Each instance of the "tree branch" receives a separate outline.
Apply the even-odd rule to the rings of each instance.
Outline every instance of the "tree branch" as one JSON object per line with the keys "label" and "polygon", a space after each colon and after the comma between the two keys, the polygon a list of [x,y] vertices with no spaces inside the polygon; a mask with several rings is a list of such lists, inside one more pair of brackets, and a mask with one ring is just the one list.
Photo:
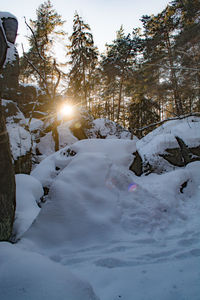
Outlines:
{"label": "tree branch", "polygon": [[36,48],[38,54],[42,61],[43,60],[45,63],[45,59],[41,54],[39,50],[39,49],[36,37],[34,32],[30,26],[27,22],[25,17],[24,16],[26,26],[28,27],[32,34],[34,39],[34,41]]}
{"label": "tree branch", "polygon": [[49,92],[47,86],[46,81],[45,79],[36,67],[29,59],[28,57],[24,51],[24,48],[22,43],[22,46],[23,54],[28,63],[36,72],[38,74],[44,85],[44,88],[48,96],[49,96]]}
{"label": "tree branch", "polygon": [[171,118],[168,118],[158,122],[153,123],[149,125],[145,126],[141,128],[135,129],[132,131],[140,132],[144,131],[146,129],[153,127],[157,125],[161,125],[166,122],[168,121],[175,120],[180,120],[191,116],[195,116],[200,117],[200,113],[198,112],[194,112],[192,113],[191,113],[184,115]]}

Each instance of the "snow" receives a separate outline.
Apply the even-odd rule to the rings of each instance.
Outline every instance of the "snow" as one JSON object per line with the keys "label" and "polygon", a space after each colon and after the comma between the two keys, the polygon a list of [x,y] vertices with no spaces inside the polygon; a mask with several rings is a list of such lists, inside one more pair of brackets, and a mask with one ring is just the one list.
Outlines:
{"label": "snow", "polygon": [[76,300],[98,300],[89,284],[83,280],[81,280],[61,265],[51,261],[47,258],[38,254],[24,251],[13,245],[6,243],[1,243],[0,248],[1,248],[0,255],[0,299],[3,300],[37,300],[61,300],[65,299]]}
{"label": "snow", "polygon": [[9,136],[10,143],[11,147],[12,156],[15,161],[19,157],[25,155],[31,150],[31,136],[28,130],[27,129],[27,122],[23,114],[19,109],[17,105],[14,101],[2,99],[2,104],[5,108],[6,113],[8,113],[8,115],[6,118],[6,126]]}
{"label": "snow", "polygon": [[20,238],[27,230],[31,225],[38,215],[40,211],[38,204],[40,201],[40,199],[43,195],[43,189],[41,184],[38,180],[33,177],[29,175],[23,174],[17,174],[15,178],[16,178],[16,206],[15,219],[13,227],[13,236],[16,240]]}
{"label": "snow", "polygon": [[[137,147],[141,154],[141,155],[145,156],[143,155],[151,156],[155,154],[162,153],[167,148],[177,147],[177,142],[175,138],[177,136],[185,142],[188,147],[197,147],[200,143],[200,135],[199,131],[200,125],[200,119],[197,117],[189,117],[186,122],[185,119],[169,121],[165,123],[147,135],[142,139],[137,142]],[[161,146],[158,149],[158,143]]]}
{"label": "snow", "polygon": [[[103,137],[110,139],[120,138],[123,139],[131,139],[131,133],[127,130],[126,130],[118,124],[112,121],[105,118],[98,118],[93,121],[94,126],[92,129],[92,130],[94,133],[95,136],[97,132]],[[134,139],[137,139],[135,136]]]}
{"label": "snow", "polygon": [[151,132],[143,138],[137,142],[136,146],[137,150],[142,158],[142,160],[150,163],[151,165],[156,166],[157,170],[162,170],[164,169],[169,171],[175,168],[172,166],[168,163],[163,158],[158,155],[160,154],[164,154],[166,149],[179,148],[178,141],[177,143],[176,137],[181,138],[188,147],[197,147],[200,143],[200,118],[196,117],[190,117],[186,119],[169,121],[165,123],[156,129]]}
{"label": "snow", "polygon": [[[32,118],[30,124],[30,131],[32,132],[38,130],[42,130],[44,125],[44,122],[42,120],[34,118]],[[29,121],[29,119],[25,119],[27,120],[27,125]]]}
{"label": "snow", "polygon": [[[58,126],[59,140],[59,147],[62,148],[73,143],[77,141],[77,138],[73,136],[73,135],[70,130],[67,122]],[[37,145],[38,150],[39,148],[40,153],[46,156],[50,155],[54,153],[55,144],[51,132],[50,132],[45,135],[45,136],[41,138],[39,143]]]}
{"label": "snow", "polygon": [[15,45],[11,43],[8,41],[7,40],[8,47],[6,57],[6,59],[4,63],[4,66],[5,68],[7,64],[11,64],[15,62],[17,58],[18,55]]}
{"label": "snow", "polygon": [[31,137],[29,132],[18,123],[10,122],[9,121],[6,125],[9,136],[11,147],[12,154],[15,161],[18,157],[28,154],[26,153],[29,152],[31,148]]}
{"label": "snow", "polygon": [[[77,142],[47,157],[30,174],[50,189],[46,202],[42,206],[41,211],[31,226],[23,235],[16,245],[1,243],[0,260],[0,299],[64,299],[67,295],[70,300],[86,299],[97,299],[95,294],[102,300],[153,300],[157,299],[172,300],[186,299],[199,300],[200,290],[200,274],[199,270],[200,262],[200,162],[196,161],[184,167],[161,174],[154,174],[138,177],[128,169],[139,141],[124,139],[90,139]],[[154,139],[161,139],[163,130],[167,147],[171,142],[179,127],[179,136],[193,145],[198,145],[198,134],[196,140],[192,136],[199,127],[199,123],[186,120],[177,122],[170,128],[171,124],[152,132],[151,138],[147,135],[149,154],[154,154]],[[33,184],[33,191],[37,185]],[[23,191],[22,185],[19,190]]]}
{"label": "snow", "polygon": [[133,158],[132,154],[135,150],[136,141],[134,140],[125,140],[121,139],[121,140],[116,139],[110,140],[92,139],[88,139],[90,140],[82,140],[78,142],[73,144],[71,147],[71,149],[78,153],[86,153],[84,152],[91,153],[103,153],[117,165],[127,168],[129,167],[131,163]]}
{"label": "snow", "polygon": [[60,170],[67,166],[68,163],[70,162],[71,158],[66,155],[66,153],[65,149],[63,149],[54,154],[49,155],[46,159],[42,160],[40,164],[39,165],[35,167],[31,173],[32,176],[38,179],[41,183],[43,187],[50,187],[53,181],[58,174],[59,172],[55,169],[57,168]]}
{"label": "snow", "polygon": [[8,12],[0,12],[0,17],[1,19],[6,18],[4,19],[8,18],[12,18],[17,20],[17,18],[12,14]]}

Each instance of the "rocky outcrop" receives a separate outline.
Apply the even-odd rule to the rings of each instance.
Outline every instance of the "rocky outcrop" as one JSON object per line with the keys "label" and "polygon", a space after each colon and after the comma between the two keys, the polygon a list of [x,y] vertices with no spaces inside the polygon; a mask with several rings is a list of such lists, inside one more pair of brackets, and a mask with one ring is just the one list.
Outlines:
{"label": "rocky outcrop", "polygon": [[2,100],[2,107],[6,121],[6,125],[9,136],[11,148],[11,151],[15,169],[15,173],[21,173],[30,174],[32,162],[31,161],[31,150],[32,146],[31,137],[26,121],[25,117],[19,109],[16,103],[10,100]]}
{"label": "rocky outcrop", "polygon": [[80,140],[83,139],[92,138],[96,138],[107,139],[108,138],[131,139],[131,133],[120,125],[112,121],[105,118],[94,119],[89,113],[88,111],[81,109],[72,121],[70,121],[70,127],[69,127],[75,137],[76,137]]}
{"label": "rocky outcrop", "polygon": [[[93,124],[94,124],[92,129],[93,135],[97,138],[113,138],[113,136],[119,139],[131,139],[131,133],[126,129],[122,127],[122,126],[115,122],[107,119],[105,118],[94,119]],[[133,138],[136,139],[136,137]]]}
{"label": "rocky outcrop", "polygon": [[135,173],[135,175],[140,176],[142,175],[143,171],[143,164],[142,159],[139,153],[138,152],[137,150],[134,154],[133,152],[134,158],[134,159],[129,169]]}
{"label": "rocky outcrop", "polygon": [[137,150],[134,154],[134,158],[133,162],[130,167],[130,170],[134,172],[137,176],[141,176],[143,174],[147,175],[151,173],[155,173],[160,174],[168,171],[173,170],[179,167],[184,167],[188,164],[195,161],[200,161],[200,118],[196,117],[191,117],[184,120],[180,120],[168,122],[155,130],[137,142],[136,145]]}
{"label": "rocky outcrop", "polygon": [[2,98],[7,99],[15,99],[17,94],[18,85],[19,69],[19,58],[17,50],[14,44],[15,42],[16,35],[17,31],[17,22],[16,18],[12,15],[8,13],[4,13],[0,12],[0,17],[3,27],[2,27],[6,36],[7,48],[6,58],[3,66],[0,81],[1,90],[1,94]]}

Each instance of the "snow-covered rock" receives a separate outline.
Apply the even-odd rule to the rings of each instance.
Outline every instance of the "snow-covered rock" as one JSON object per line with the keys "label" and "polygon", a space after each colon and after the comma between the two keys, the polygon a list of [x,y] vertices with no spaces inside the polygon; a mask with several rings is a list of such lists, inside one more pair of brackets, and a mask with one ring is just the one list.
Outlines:
{"label": "snow-covered rock", "polygon": [[131,139],[131,133],[120,125],[115,122],[112,121],[105,118],[101,118],[95,119],[88,113],[88,111],[81,109],[77,109],[76,114],[73,119],[69,122],[69,127],[72,132],[79,140],[89,138],[100,138],[104,139],[108,138],[129,139]]}
{"label": "snow-covered rock", "polygon": [[[94,126],[91,130],[96,138],[110,138],[127,139],[131,139],[131,133],[120,125],[112,121],[105,118],[98,118],[100,119],[95,119],[93,122]],[[136,137],[133,138],[137,139]]]}
{"label": "snow-covered rock", "polygon": [[14,99],[14,98],[17,94],[18,81],[19,71],[19,58],[17,50],[14,44],[17,34],[18,23],[16,17],[11,14],[7,12],[0,12],[0,20],[1,30],[3,31],[8,48],[7,49],[6,54],[6,58],[4,62],[4,63],[0,80],[1,82],[1,93],[2,97],[6,97],[8,99]]}
{"label": "snow-covered rock", "polygon": [[[193,195],[196,191],[194,175],[186,169],[176,170],[154,179],[160,184],[153,190],[144,180],[140,181],[129,169],[136,142],[132,140],[112,139],[91,139],[80,141],[71,145],[70,150],[66,148],[43,160],[41,164],[35,168],[31,175],[40,180],[43,186],[49,186],[49,201],[43,208],[34,226],[27,232],[26,236],[45,248],[51,249],[54,245],[61,246],[64,240],[71,244],[85,244],[115,239],[119,233],[124,237],[141,232],[152,232],[156,230],[166,230],[176,222],[181,224],[184,219],[185,212],[188,208],[188,202],[183,203],[184,199]],[[43,239],[42,235],[49,236],[48,240]],[[43,233],[38,239],[38,232]],[[73,157],[69,154],[73,151]]]}
{"label": "snow-covered rock", "polygon": [[21,248],[43,254],[67,267],[82,278],[86,277],[102,300],[129,299],[161,299],[165,290],[165,300],[188,299],[198,300],[200,290],[199,285],[199,265],[200,245],[199,234],[200,192],[199,185],[200,175],[199,171],[200,162],[190,163],[185,167],[161,174],[154,174],[138,177],[128,170],[132,159],[132,154],[136,149],[136,141],[117,139],[89,139],[77,142],[43,160],[41,164],[37,166],[32,174],[43,183],[48,180],[50,188],[48,198],[35,222],[24,235],[18,245]]}
{"label": "snow-covered rock", "polygon": [[[70,299],[95,299],[94,291],[102,300],[133,299],[141,300],[146,299],[150,300],[161,299],[169,300],[186,299],[199,300],[200,288],[199,260],[200,254],[200,161],[189,162],[185,167],[168,168],[161,174],[152,173],[147,176],[136,176],[129,168],[140,141],[125,139],[87,139],[76,142],[53,154],[45,159],[32,171],[31,176],[40,181],[43,186],[48,186],[49,193],[36,219],[31,226],[21,237],[16,246],[0,243],[0,299],[59,299],[64,299],[63,295],[67,293]],[[189,122],[190,126],[179,120],[171,129],[174,135],[179,131],[180,138],[192,148],[198,144],[198,122]],[[160,135],[159,140],[166,140],[164,147],[158,146],[158,153],[165,151],[165,146],[170,144],[171,139],[165,139],[164,135],[170,135],[169,129],[166,125],[165,130],[157,129],[146,144],[142,144],[149,154],[148,159],[154,159],[156,136]],[[82,279],[77,281],[68,270]],[[91,285],[82,285],[82,281],[88,280]],[[31,183],[26,190],[33,192]]]}
{"label": "snow-covered rock", "polygon": [[[81,114],[81,116],[77,117],[70,121],[64,121],[58,126],[59,140],[59,147],[63,148],[68,145],[74,144],[77,140],[88,139],[97,139],[95,138],[104,139],[131,139],[131,133],[127,130],[122,127],[118,124],[112,121],[105,119],[97,119],[93,120],[92,117],[87,114]],[[54,146],[55,144],[52,136],[52,132],[49,132],[42,136],[36,146],[38,150],[38,152],[45,156],[50,155],[54,153]],[[32,119],[31,126],[37,123],[36,119]],[[45,132],[45,124],[43,124],[43,132]],[[134,141],[138,140],[134,136]]]}
{"label": "snow-covered rock", "polygon": [[19,174],[15,176],[16,182],[16,205],[15,218],[13,228],[13,240],[17,240],[26,232],[38,215],[40,211],[40,209],[38,205],[43,194],[43,189],[41,183],[35,178],[29,175],[23,174]]}
{"label": "snow-covered rock", "polygon": [[[55,143],[52,136],[52,132],[48,132],[42,137],[40,139],[36,146],[40,154],[47,156],[52,154],[55,153]],[[69,124],[67,123],[62,123],[62,124],[58,126],[59,140],[59,145],[60,149],[64,148],[65,146],[70,145],[77,141],[77,139],[72,133],[69,128]],[[35,119],[32,124],[32,127],[35,122],[36,119]]]}
{"label": "snow-covered rock", "polygon": [[6,119],[6,125],[9,136],[11,148],[12,155],[15,165],[15,173],[30,173],[31,169],[31,136],[27,126],[27,121],[15,102],[10,100],[2,100],[2,106],[4,110]]}
{"label": "snow-covered rock", "polygon": [[136,146],[137,150],[134,154],[135,158],[131,167],[131,169],[135,174],[140,175],[143,173],[147,173],[154,172],[159,174],[168,171],[173,170],[177,167],[182,167],[193,161],[200,160],[200,117],[189,117],[181,120],[177,120],[169,121],[165,123],[153,131],[137,142]]}

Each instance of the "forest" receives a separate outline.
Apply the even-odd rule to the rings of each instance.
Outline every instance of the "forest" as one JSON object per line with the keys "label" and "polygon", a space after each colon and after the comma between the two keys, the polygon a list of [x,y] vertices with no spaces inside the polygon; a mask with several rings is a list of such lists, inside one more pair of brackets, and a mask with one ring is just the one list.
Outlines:
{"label": "forest", "polygon": [[[200,5],[198,0],[188,1],[174,0],[163,11],[156,15],[141,16],[142,28],[133,28],[132,32],[125,34],[123,25],[117,30],[115,38],[111,44],[106,44],[106,53],[100,53],[95,45],[91,28],[78,13],[75,13],[73,23],[73,31],[67,42],[66,35],[62,28],[65,21],[61,17],[54,9],[50,1],[45,2],[38,7],[36,20],[25,21],[30,33],[28,40],[30,48],[20,59],[20,80],[24,83],[36,83],[52,103],[51,107],[55,108],[59,100],[60,96],[73,105],[84,107],[96,118],[104,117],[116,122],[130,129],[137,135],[146,134],[148,129],[139,132],[139,129],[168,118],[200,112],[200,53],[199,49],[200,35],[199,13]],[[66,61],[58,64],[58,58],[53,54],[54,46],[54,41],[60,39],[60,43],[66,43]]]}

